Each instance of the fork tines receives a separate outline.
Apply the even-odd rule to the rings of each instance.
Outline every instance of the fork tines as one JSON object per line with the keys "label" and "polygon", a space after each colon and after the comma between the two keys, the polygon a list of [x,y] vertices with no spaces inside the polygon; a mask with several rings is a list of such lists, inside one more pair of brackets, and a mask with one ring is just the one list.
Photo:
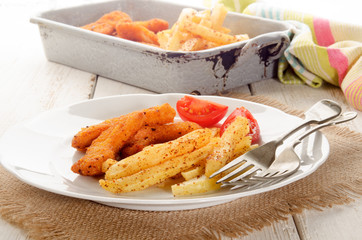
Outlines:
{"label": "fork tines", "polygon": [[220,174],[221,173],[228,173],[228,174],[224,176],[217,181],[217,183],[222,183],[229,179],[231,180],[227,182],[235,182],[241,179],[252,175],[256,173],[256,172],[260,169],[253,164],[249,163],[248,162],[248,161],[241,157],[238,159],[236,159],[232,161],[211,175],[210,178],[212,178]]}
{"label": "fork tines", "polygon": [[242,158],[240,157],[236,159],[235,159],[221,168],[217,171],[212,174],[211,174],[209,178],[212,178],[227,170],[228,170],[233,167],[239,164],[241,164],[246,161]]}

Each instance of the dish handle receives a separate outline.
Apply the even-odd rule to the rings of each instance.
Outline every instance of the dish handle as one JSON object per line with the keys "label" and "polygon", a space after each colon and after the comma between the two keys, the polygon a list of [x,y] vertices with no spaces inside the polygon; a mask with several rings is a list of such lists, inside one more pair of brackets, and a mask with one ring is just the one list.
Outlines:
{"label": "dish handle", "polygon": [[253,38],[248,41],[243,48],[241,55],[258,55],[262,64],[263,62],[265,66],[269,65],[272,62],[280,58],[290,43],[290,39],[287,34],[288,33],[284,32],[275,32],[263,34]]}

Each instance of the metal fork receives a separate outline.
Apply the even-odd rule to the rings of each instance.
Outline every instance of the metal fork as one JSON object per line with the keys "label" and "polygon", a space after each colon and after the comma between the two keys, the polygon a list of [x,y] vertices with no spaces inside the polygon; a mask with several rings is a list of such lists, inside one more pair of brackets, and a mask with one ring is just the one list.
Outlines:
{"label": "metal fork", "polygon": [[272,163],[274,161],[276,149],[283,143],[283,141],[297,131],[310,124],[315,123],[319,124],[323,123],[340,115],[342,110],[339,104],[331,100],[325,99],[320,101],[315,104],[308,110],[304,114],[306,119],[300,124],[282,136],[275,140],[269,142],[259,147],[254,149],[239,157],[229,163],[222,168],[211,175],[210,178],[212,178],[227,170],[236,166],[242,164],[242,166],[218,180],[218,183],[225,181],[227,179],[234,177],[238,174],[237,179],[240,179],[244,177],[254,173],[259,170],[265,171]]}
{"label": "metal fork", "polygon": [[[313,133],[325,127],[326,127],[346,122],[354,119],[358,116],[356,112],[347,112],[334,119],[328,122],[318,125],[313,128],[308,130],[302,134],[294,141],[288,144],[283,150],[276,158],[269,168],[246,179],[241,179],[241,182],[237,177],[227,182],[222,182],[223,184],[230,185],[235,185],[237,186],[230,189],[233,190],[244,185],[248,186],[253,185],[255,186],[253,188],[267,185],[274,184],[296,172],[299,169],[301,161],[299,157],[294,150],[295,147],[302,142],[303,139]],[[252,189],[249,186],[248,189]]]}

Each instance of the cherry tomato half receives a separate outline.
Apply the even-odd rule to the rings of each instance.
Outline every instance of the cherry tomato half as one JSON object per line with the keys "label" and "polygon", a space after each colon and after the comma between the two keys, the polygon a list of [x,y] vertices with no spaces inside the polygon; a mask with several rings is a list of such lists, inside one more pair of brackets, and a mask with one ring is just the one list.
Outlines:
{"label": "cherry tomato half", "polygon": [[241,107],[236,109],[230,114],[221,127],[220,131],[220,135],[222,135],[225,130],[235,119],[238,116],[246,117],[249,121],[249,125],[250,129],[249,136],[251,136],[252,140],[252,144],[254,144],[258,142],[260,137],[260,129],[257,121],[250,112],[250,111],[243,107]]}
{"label": "cherry tomato half", "polygon": [[203,127],[209,127],[214,125],[220,121],[226,114],[229,106],[227,106],[209,101],[196,98],[190,96],[186,96],[177,101],[176,108],[179,115],[184,121],[191,121],[197,123]]}

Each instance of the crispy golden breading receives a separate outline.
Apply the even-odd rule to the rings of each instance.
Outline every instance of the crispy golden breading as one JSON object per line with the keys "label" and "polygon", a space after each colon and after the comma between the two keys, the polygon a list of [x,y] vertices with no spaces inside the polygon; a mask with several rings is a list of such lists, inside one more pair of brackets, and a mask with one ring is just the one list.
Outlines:
{"label": "crispy golden breading", "polygon": [[[106,120],[104,122],[84,128],[73,137],[72,142],[72,146],[78,150],[83,152],[91,145],[92,141],[98,137],[104,131],[114,124],[124,121],[124,120],[129,114]],[[160,106],[153,107],[139,111],[145,115],[145,125],[160,125],[168,123],[173,122],[175,115],[176,117],[176,111],[167,103]]]}
{"label": "crispy golden breading", "polygon": [[177,122],[173,123],[164,125],[146,126],[142,127],[130,140],[127,144],[121,151],[121,158],[127,157],[141,151],[145,147],[154,144],[162,143],[170,141],[182,136],[197,129],[202,128],[197,123],[191,122]]}
{"label": "crispy golden breading", "polygon": [[94,22],[81,27],[81,28],[96,32],[105,34],[109,35],[113,35],[117,23],[120,22],[131,22],[132,20],[129,15],[121,11],[113,11],[102,16],[101,18]]}
{"label": "crispy golden breading", "polygon": [[106,130],[102,132],[100,136],[93,141],[91,145],[87,150],[85,155],[72,166],[72,172],[78,173],[82,175],[93,176],[102,174],[102,165],[106,160],[110,158],[114,159],[116,155],[130,137],[134,135],[144,124],[145,120],[145,115],[141,112],[136,112],[131,114],[127,115],[123,121],[117,122],[115,123]]}
{"label": "crispy golden breading", "polygon": [[134,22],[121,22],[117,24],[116,28],[117,36],[121,38],[133,41],[139,42],[148,43],[156,45],[159,45],[157,35],[152,31],[148,29],[144,26],[141,24]]}
{"label": "crispy golden breading", "polygon": [[114,31],[115,28],[111,25],[107,23],[103,23],[96,22],[89,24],[88,24],[82,27],[81,28],[92,31],[108,35],[112,35]]}
{"label": "crispy golden breading", "polygon": [[139,24],[145,27],[149,30],[155,33],[157,33],[160,31],[162,31],[168,29],[169,25],[170,24],[166,21],[162,19],[155,18],[147,21],[135,21],[135,23]]}
{"label": "crispy golden breading", "polygon": [[161,31],[168,29],[169,25],[167,21],[160,19],[156,18],[145,21],[135,21],[134,23],[129,15],[121,11],[113,11],[104,15],[96,21],[80,27],[91,31],[114,36],[122,38],[133,41],[135,41],[154,46],[159,47],[159,45],[156,34]]}

